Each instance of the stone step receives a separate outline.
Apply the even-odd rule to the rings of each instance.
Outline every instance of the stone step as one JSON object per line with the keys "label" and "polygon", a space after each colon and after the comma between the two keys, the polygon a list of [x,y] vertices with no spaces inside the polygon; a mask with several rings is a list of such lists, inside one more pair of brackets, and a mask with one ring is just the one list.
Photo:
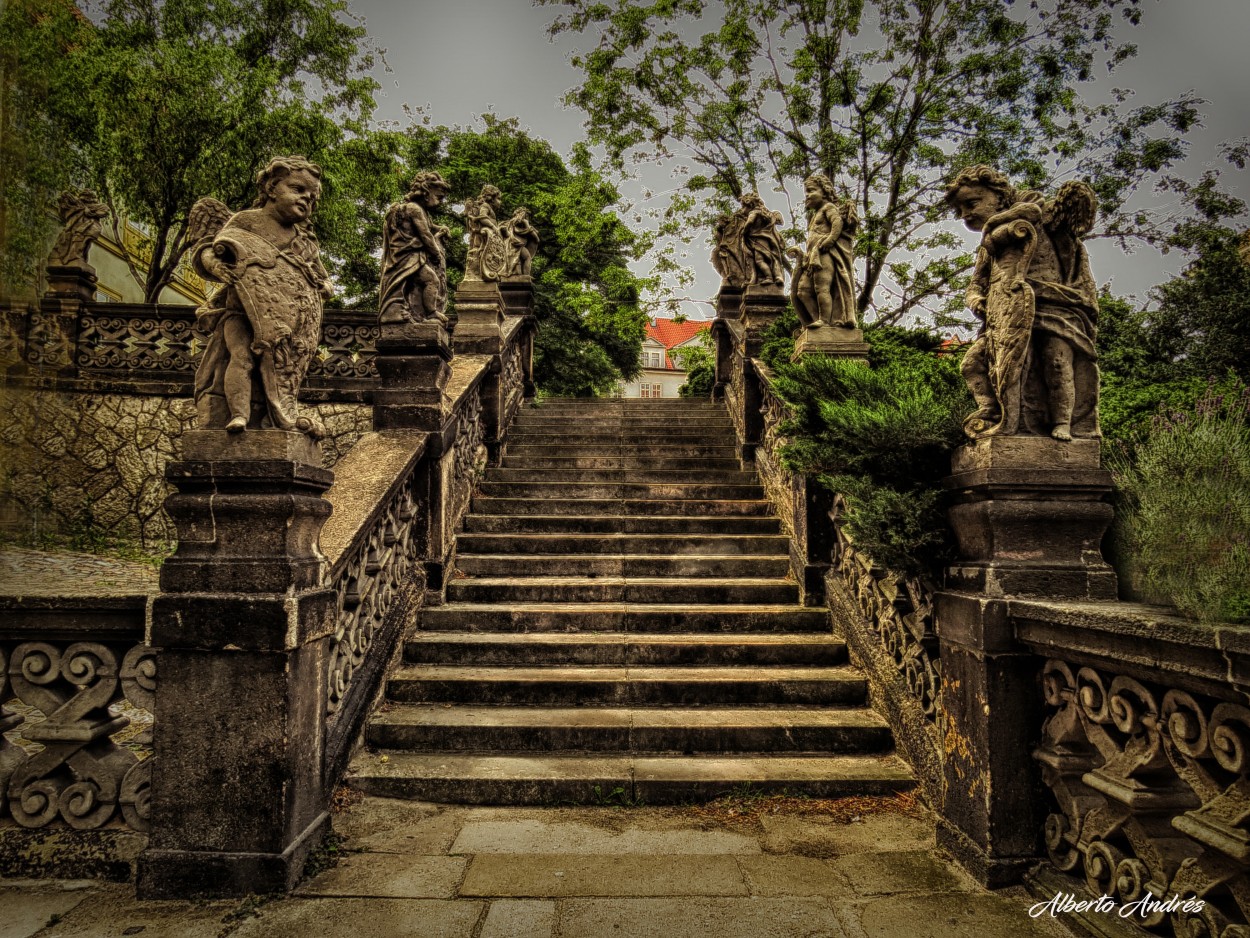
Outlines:
{"label": "stone step", "polygon": [[797,584],[778,579],[642,577],[560,577],[511,578],[473,577],[454,579],[446,585],[448,603],[578,603],[704,603],[721,602],[741,604],[796,603],[800,597]]}
{"label": "stone step", "polygon": [[656,442],[689,444],[696,443],[723,445],[727,434],[721,428],[710,428],[705,425],[677,426],[659,425],[642,428],[614,427],[570,427],[559,428],[554,424],[548,427],[515,427],[508,433],[508,447],[521,444],[536,445],[604,444],[634,446]]}
{"label": "stone step", "polygon": [[404,642],[404,660],[411,664],[471,664],[485,666],[522,666],[549,665],[558,662],[576,666],[672,666],[699,667],[738,666],[833,666],[846,663],[846,645],[840,640],[824,634],[717,634],[645,635],[621,633],[565,633],[413,632]]}
{"label": "stone step", "polygon": [[516,455],[505,451],[502,462],[504,467],[534,469],[600,469],[681,470],[692,471],[739,470],[741,466],[738,458],[667,456],[659,455],[555,456]]}
{"label": "stone step", "polygon": [[676,804],[709,800],[746,788],[762,794],[779,793],[817,798],[881,795],[914,788],[914,774],[897,756],[865,755],[726,756],[592,755],[497,755],[490,753],[447,754],[389,753],[384,762],[380,755],[363,752],[352,762],[348,780],[355,788],[369,795],[450,803],[489,805],[528,805],[625,803]]}
{"label": "stone step", "polygon": [[594,577],[610,576],[621,577],[693,577],[697,576],[762,578],[769,577],[785,577],[789,570],[788,557],[784,555],[698,556],[660,556],[638,555],[597,556],[592,554],[539,555],[495,554],[473,554],[461,552],[456,557],[456,569],[472,577],[535,577],[554,576]]}
{"label": "stone step", "polygon": [[488,471],[485,480],[478,484],[482,496],[497,498],[532,498],[566,500],[595,499],[671,500],[758,500],[763,498],[763,488],[758,484],[725,484],[690,482],[669,483],[659,482],[597,482],[585,481],[565,482],[549,481],[539,482],[495,481]]}
{"label": "stone step", "polygon": [[610,533],[548,533],[502,534],[465,532],[457,537],[458,552],[466,555],[495,554],[553,555],[560,554],[631,556],[644,555],[662,557],[718,555],[779,555],[788,557],[789,541],[785,535]]}
{"label": "stone step", "polygon": [[738,451],[737,445],[656,440],[633,445],[619,441],[607,443],[548,443],[544,444],[508,443],[505,454],[513,459],[556,457],[567,458],[592,457],[637,457],[643,454],[665,459],[686,458],[706,458],[717,459],[734,458]]}
{"label": "stone step", "polygon": [[760,486],[757,474],[737,469],[697,470],[624,468],[614,467],[595,469],[557,468],[493,467],[487,469],[484,478],[485,483],[537,483],[553,485],[567,483],[658,485],[709,485]]}
{"label": "stone step", "polygon": [[790,605],[775,605],[575,603],[518,603],[501,604],[458,603],[424,608],[418,613],[421,631],[543,632],[712,633],[830,633],[828,610]]}
{"label": "stone step", "polygon": [[540,667],[464,667],[429,665],[403,665],[394,671],[387,683],[387,697],[393,701],[530,706],[559,706],[563,705],[637,707],[760,705],[771,706],[860,704],[866,699],[866,680],[859,671],[845,667],[815,668],[723,668],[572,666]]}
{"label": "stone step", "polygon": [[481,515],[525,515],[594,515],[598,517],[639,516],[760,517],[769,514],[770,504],[763,499],[658,499],[532,497],[524,498],[477,496],[472,499],[471,511]]}
{"label": "stone step", "polygon": [[584,534],[715,534],[771,535],[780,533],[780,522],[774,517],[703,517],[659,516],[509,515],[484,515],[470,514],[465,517],[464,530],[469,533],[507,533],[528,534],[551,533]]}
{"label": "stone step", "polygon": [[888,751],[893,742],[887,723],[872,711],[847,709],[635,708],[445,707],[426,704],[394,705],[371,721],[365,736],[366,745],[389,750],[424,751],[565,752],[733,753],[756,752],[781,753],[806,752]]}

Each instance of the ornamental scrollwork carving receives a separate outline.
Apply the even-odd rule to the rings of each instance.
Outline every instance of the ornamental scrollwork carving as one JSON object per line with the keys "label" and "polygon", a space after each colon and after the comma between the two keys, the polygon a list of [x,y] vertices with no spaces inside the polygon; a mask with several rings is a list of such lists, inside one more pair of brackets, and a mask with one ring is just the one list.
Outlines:
{"label": "ornamental scrollwork carving", "polygon": [[1091,895],[1110,895],[1123,906],[1146,896],[1203,900],[1201,910],[1154,911],[1134,921],[1161,934],[1230,938],[1250,934],[1250,785],[1247,774],[1250,739],[1250,709],[1240,704],[1145,684],[1136,679],[1052,659],[1043,668],[1043,694],[1047,712],[1041,744],[1034,753],[1058,808],[1046,820],[1044,835],[1049,858],[1057,869],[1083,876]]}
{"label": "ornamental scrollwork carving", "polygon": [[337,595],[336,624],[328,671],[327,715],[332,716],[338,712],[356,672],[366,660],[374,640],[403,585],[409,579],[418,560],[419,549],[413,524],[418,508],[415,474],[410,472],[376,515],[367,530],[343,556],[330,575]]}
{"label": "ornamental scrollwork carving", "polygon": [[487,457],[482,403],[479,389],[466,400],[460,409],[457,420],[452,465],[451,492],[446,520],[448,527],[446,536],[450,537],[468,510],[474,490],[486,467]]}
{"label": "ornamental scrollwork carving", "polygon": [[919,578],[902,576],[876,566],[870,558],[855,548],[845,527],[844,518],[846,504],[842,496],[836,496],[831,514],[836,532],[833,566],[847,584],[871,633],[899,672],[910,694],[918,703],[926,719],[936,724],[939,714],[938,700],[941,683],[941,671],[938,642],[933,626],[935,589]]}
{"label": "ornamental scrollwork carving", "polygon": [[501,355],[500,385],[503,390],[504,400],[503,414],[500,423],[501,427],[508,427],[523,403],[525,387],[525,366],[522,340],[523,330],[519,329],[513,333],[513,338]]}
{"label": "ornamental scrollwork carving", "polygon": [[[0,785],[7,817],[22,827],[37,829],[61,822],[76,830],[97,830],[120,812],[126,825],[140,831],[148,831],[151,762],[117,741],[131,724],[134,709],[151,710],[156,680],[155,652],[145,645],[120,648],[97,642],[56,643],[26,642],[0,651],[0,702],[14,700],[19,708],[0,707],[0,731],[18,730],[23,745],[0,742]],[[150,733],[139,733],[129,744],[141,751],[150,741]]]}
{"label": "ornamental scrollwork carving", "polygon": [[333,322],[328,313],[323,321],[321,342],[318,352],[312,359],[308,373],[310,377],[370,379],[377,377],[376,360],[376,344],[380,329],[376,324]]}
{"label": "ornamental scrollwork carving", "polygon": [[112,314],[108,315],[83,314],[81,318],[76,360],[80,367],[93,370],[177,373],[194,371],[196,360],[203,350],[204,335],[197,333],[192,317]]}

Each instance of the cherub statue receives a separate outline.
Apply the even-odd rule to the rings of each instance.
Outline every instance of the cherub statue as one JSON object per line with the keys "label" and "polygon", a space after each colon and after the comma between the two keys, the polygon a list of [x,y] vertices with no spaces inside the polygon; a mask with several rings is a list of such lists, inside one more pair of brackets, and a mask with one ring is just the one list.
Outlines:
{"label": "cherub statue", "polygon": [[404,200],[390,207],[385,218],[381,267],[379,322],[384,323],[422,322],[431,319],[446,325],[447,282],[445,242],[449,234],[448,227],[434,224],[428,213],[441,203],[450,186],[438,172],[421,172],[416,175]]}
{"label": "cherub statue", "polygon": [[319,440],[325,432],[314,418],[298,415],[298,390],[321,337],[322,301],[332,293],[310,220],[319,198],[321,169],[301,156],[275,157],[256,177],[259,194],[252,207],[231,215],[227,207],[213,199],[201,199],[192,210],[188,227],[195,241],[191,251],[193,269],[207,280],[225,284],[196,313],[210,335],[195,376],[195,397],[201,427],[237,433],[249,429],[273,428],[301,431]]}
{"label": "cherub statue", "polygon": [[782,220],[780,213],[768,211],[758,193],[751,193],[743,197],[741,211],[744,216],[742,229],[745,248],[744,255],[750,258],[752,270],[750,283],[754,284],[782,286],[784,280],[784,271],[789,269],[778,227]]}
{"label": "cherub statue", "polygon": [[58,215],[63,226],[48,259],[48,266],[69,267],[89,271],[93,269],[87,259],[89,249],[102,232],[100,220],[108,214],[108,207],[100,202],[94,190],[83,189],[62,191],[57,203]]}
{"label": "cherub statue", "polygon": [[501,232],[497,214],[503,204],[500,190],[494,186],[487,184],[482,189],[478,197],[466,200],[464,214],[469,240],[464,277],[464,281],[498,281],[506,271],[507,251],[504,236]]}
{"label": "cherub statue", "polygon": [[853,328],[857,325],[853,261],[853,249],[858,220],[853,203],[849,199],[838,202],[832,182],[821,172],[805,179],[805,203],[809,218],[806,244],[803,249],[791,248],[787,253],[797,260],[791,286],[792,302],[803,326],[813,330],[825,324]]}
{"label": "cherub statue", "polygon": [[960,171],[944,196],[952,211],[982,237],[966,303],[984,326],[965,356],[962,370],[979,408],[964,425],[970,438],[1011,434],[1047,434],[1059,441],[1098,436],[1098,371],[1095,345],[1098,297],[1082,238],[1092,227],[1096,214],[1096,195],[1087,184],[1069,180],[1050,201],[1035,191],[1016,192],[1005,175],[983,164]]}
{"label": "cherub statue", "polygon": [[538,232],[530,220],[527,208],[518,208],[500,228],[505,236],[506,260],[506,272],[508,277],[530,277],[533,257],[541,240]]}

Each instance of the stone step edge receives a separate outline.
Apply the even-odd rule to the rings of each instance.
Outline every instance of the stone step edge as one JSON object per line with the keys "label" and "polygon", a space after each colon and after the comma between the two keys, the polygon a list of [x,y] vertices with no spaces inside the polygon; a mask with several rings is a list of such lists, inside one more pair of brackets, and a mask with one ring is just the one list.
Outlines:
{"label": "stone step edge", "polygon": [[474,725],[496,725],[513,727],[574,726],[581,729],[630,727],[645,728],[701,728],[758,726],[765,727],[795,726],[804,728],[843,727],[874,729],[888,728],[888,722],[873,710],[862,705],[797,705],[759,706],[751,708],[724,706],[690,707],[583,707],[455,705],[449,708],[440,704],[391,702],[371,718],[371,724],[397,726],[455,726],[478,720]]}
{"label": "stone step edge", "polygon": [[847,665],[815,667],[760,665],[731,665],[702,667],[680,666],[589,665],[513,666],[459,666],[404,663],[393,669],[388,679],[393,682],[458,681],[548,683],[679,683],[696,684],[728,681],[738,683],[789,681],[806,682],[862,683],[866,681],[862,671]]}

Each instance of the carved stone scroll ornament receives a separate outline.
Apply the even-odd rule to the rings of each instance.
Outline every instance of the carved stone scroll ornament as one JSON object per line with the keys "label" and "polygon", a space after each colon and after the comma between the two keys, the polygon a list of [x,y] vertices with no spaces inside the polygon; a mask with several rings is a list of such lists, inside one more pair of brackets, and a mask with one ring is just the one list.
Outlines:
{"label": "carved stone scroll ornament", "polygon": [[381,267],[379,322],[384,323],[419,323],[432,319],[445,325],[448,321],[445,313],[448,295],[445,242],[449,234],[449,228],[433,223],[429,213],[441,204],[450,186],[438,172],[421,172],[416,175],[404,200],[390,207],[385,218]]}
{"label": "carved stone scroll ornament", "polygon": [[803,249],[791,248],[788,253],[796,260],[791,287],[791,298],[802,325],[810,329],[828,325],[854,328],[857,324],[853,248],[859,220],[851,200],[838,200],[832,182],[823,174],[814,174],[805,181],[805,202],[809,220],[806,243]]}
{"label": "carved stone scroll ornament", "polygon": [[337,615],[328,671],[327,715],[337,714],[356,672],[365,661],[373,642],[401,588],[420,559],[414,522],[417,512],[416,478],[411,473],[375,517],[369,529],[335,566],[330,579],[337,593]]}
{"label": "carved stone scroll ornament", "polygon": [[194,228],[197,240],[191,251],[193,269],[206,280],[224,284],[196,313],[210,335],[195,376],[195,396],[201,429],[224,429],[230,432],[269,428],[301,431],[318,440],[325,434],[317,419],[299,414],[298,391],[321,339],[322,301],[332,292],[310,221],[321,192],[320,167],[298,156],[276,158],[257,176],[258,197],[252,207],[234,214],[220,224],[224,206],[202,199],[192,214],[205,220]]}
{"label": "carved stone scroll ornament", "polygon": [[1242,705],[1145,685],[1128,676],[1113,675],[1051,659],[1043,669],[1043,693],[1048,712],[1042,742],[1034,754],[1060,809],[1046,820],[1045,841],[1051,862],[1063,872],[1083,873],[1091,896],[1111,895],[1121,905],[1140,901],[1148,892],[1155,898],[1203,899],[1202,910],[1154,911],[1133,921],[1162,934],[1224,938],[1250,934],[1250,710]]}
{"label": "carved stone scroll ornament", "polygon": [[448,528],[444,535],[450,541],[461,520],[468,511],[474,491],[486,467],[488,454],[485,442],[485,427],[480,390],[462,405],[457,419],[452,466],[451,487],[448,508],[445,517]]}
{"label": "carved stone scroll ornament", "polygon": [[[38,753],[16,756],[8,746],[0,750],[0,780],[4,780],[8,811],[15,823],[27,828],[44,828],[59,819],[75,830],[95,830],[109,822],[120,809],[124,821],[135,830],[148,830],[151,760],[140,761],[138,755],[111,739],[132,722],[115,707],[124,699],[136,707],[151,708],[155,683],[155,651],[145,646],[133,646],[126,654],[119,669],[114,649],[94,642],[77,642],[64,647],[42,641],[17,644],[4,664],[12,695],[44,716],[43,720],[17,720],[24,738],[43,747]],[[11,715],[6,712],[0,720],[11,724]]]}
{"label": "carved stone scroll ornament", "polygon": [[981,164],[961,171],[947,190],[946,200],[953,212],[982,237],[966,303],[984,327],[966,354],[961,369],[979,407],[964,425],[973,439],[996,435],[1024,434],[1049,435],[1058,440],[1098,436],[1098,374],[1095,344],[1098,309],[1097,289],[1082,240],[1093,226],[1097,205],[1093,189],[1083,182],[1066,181],[1051,200],[1033,191],[1017,192],[1005,175]]}
{"label": "carved stone scroll ornament", "polygon": [[57,208],[62,227],[48,259],[49,266],[75,268],[87,272],[95,272],[87,258],[91,246],[103,232],[100,220],[108,214],[108,207],[100,202],[94,190],[67,190],[59,196]]}

